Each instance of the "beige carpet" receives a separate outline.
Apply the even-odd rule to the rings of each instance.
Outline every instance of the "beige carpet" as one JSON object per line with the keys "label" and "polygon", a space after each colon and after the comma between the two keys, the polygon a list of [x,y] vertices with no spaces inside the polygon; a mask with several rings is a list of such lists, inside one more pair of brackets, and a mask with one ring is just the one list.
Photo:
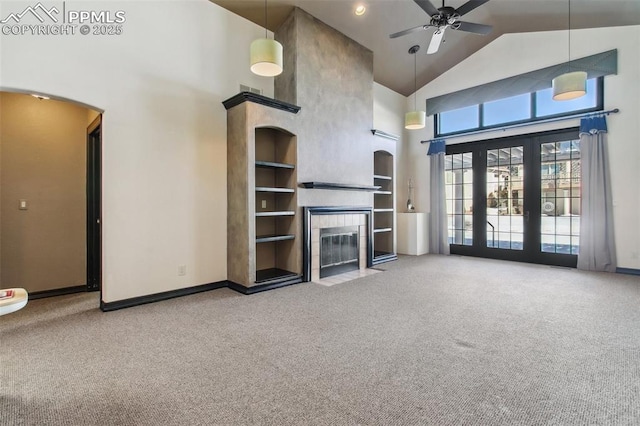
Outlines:
{"label": "beige carpet", "polygon": [[224,289],[108,313],[99,312],[97,294],[83,294],[31,301],[24,310],[0,318],[0,424],[5,425],[314,425],[397,425],[586,424],[625,425],[640,424],[640,278],[462,257],[421,256],[382,265],[387,271],[330,287],[309,283],[248,296]]}

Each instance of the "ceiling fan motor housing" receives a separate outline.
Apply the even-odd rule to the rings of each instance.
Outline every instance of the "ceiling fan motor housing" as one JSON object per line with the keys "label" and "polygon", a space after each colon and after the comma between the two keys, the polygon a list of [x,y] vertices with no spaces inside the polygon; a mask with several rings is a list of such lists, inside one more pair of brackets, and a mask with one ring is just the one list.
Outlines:
{"label": "ceiling fan motor housing", "polygon": [[439,14],[435,14],[431,16],[430,25],[437,27],[453,24],[460,16],[453,7],[446,6],[438,9]]}

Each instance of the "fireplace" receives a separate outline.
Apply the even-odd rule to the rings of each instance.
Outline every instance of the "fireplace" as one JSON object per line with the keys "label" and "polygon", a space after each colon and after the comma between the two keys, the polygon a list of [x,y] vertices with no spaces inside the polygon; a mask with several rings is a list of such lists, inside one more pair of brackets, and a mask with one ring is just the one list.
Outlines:
{"label": "fireplace", "polygon": [[359,269],[359,226],[343,226],[345,227],[327,228],[321,228],[320,231],[319,277],[322,278]]}
{"label": "fireplace", "polygon": [[371,221],[372,209],[368,207],[304,207],[303,281],[316,281],[322,278],[355,270],[364,269],[371,266],[372,252],[372,225]]}

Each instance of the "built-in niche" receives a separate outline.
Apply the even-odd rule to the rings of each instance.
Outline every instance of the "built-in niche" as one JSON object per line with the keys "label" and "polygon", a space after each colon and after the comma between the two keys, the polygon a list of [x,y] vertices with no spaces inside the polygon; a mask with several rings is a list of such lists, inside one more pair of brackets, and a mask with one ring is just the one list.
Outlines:
{"label": "built-in niche", "polygon": [[374,264],[396,259],[397,258],[394,248],[394,219],[395,215],[394,196],[394,158],[392,154],[386,151],[380,150],[374,152],[374,174],[373,178],[375,186],[381,186],[374,193],[373,220],[373,262]]}
{"label": "built-in niche", "polygon": [[256,269],[255,284],[271,283],[275,280],[289,279],[299,277],[302,272],[296,242],[298,225],[296,186],[297,182],[296,165],[296,137],[285,130],[270,128],[255,128],[255,135],[255,257]]}

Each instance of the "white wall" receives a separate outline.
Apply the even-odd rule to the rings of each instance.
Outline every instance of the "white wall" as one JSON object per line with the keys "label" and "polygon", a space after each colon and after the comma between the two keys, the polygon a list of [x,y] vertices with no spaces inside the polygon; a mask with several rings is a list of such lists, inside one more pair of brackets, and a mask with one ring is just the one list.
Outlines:
{"label": "white wall", "polygon": [[[640,73],[640,26],[571,30],[572,58],[578,58],[618,48],[618,74],[605,77],[605,109],[619,108],[622,113],[608,116],[610,166],[612,173],[616,243],[619,267],[640,269],[640,222],[637,217],[640,210],[640,188],[637,184],[640,180],[640,146],[638,142],[640,131],[640,85],[636,84]],[[566,31],[511,34],[504,35],[422,88],[417,91],[418,103],[423,105],[427,98],[475,86],[567,61]],[[418,141],[433,138],[433,119],[429,116],[425,130],[405,132],[409,150],[404,169],[407,176],[416,176],[417,183],[416,206],[429,206],[428,197],[429,165],[425,153],[428,146]],[[577,126],[580,122],[575,119],[552,123],[453,139],[447,143],[458,143]],[[413,108],[413,98],[407,97],[406,111]]]}
{"label": "white wall", "polygon": [[[39,92],[84,103],[104,111],[103,126],[103,301],[108,302],[219,281],[226,279],[226,111],[220,102],[237,93],[241,83],[262,89],[264,94],[273,96],[273,79],[253,76],[249,70],[249,45],[252,40],[264,35],[260,27],[205,0],[182,1],[113,2],[109,1],[66,2],[67,9],[126,11],[122,36],[75,35],[71,36],[1,35],[0,89]],[[20,12],[33,1],[0,3],[0,16]],[[177,276],[178,265],[187,265],[187,276]]]}

